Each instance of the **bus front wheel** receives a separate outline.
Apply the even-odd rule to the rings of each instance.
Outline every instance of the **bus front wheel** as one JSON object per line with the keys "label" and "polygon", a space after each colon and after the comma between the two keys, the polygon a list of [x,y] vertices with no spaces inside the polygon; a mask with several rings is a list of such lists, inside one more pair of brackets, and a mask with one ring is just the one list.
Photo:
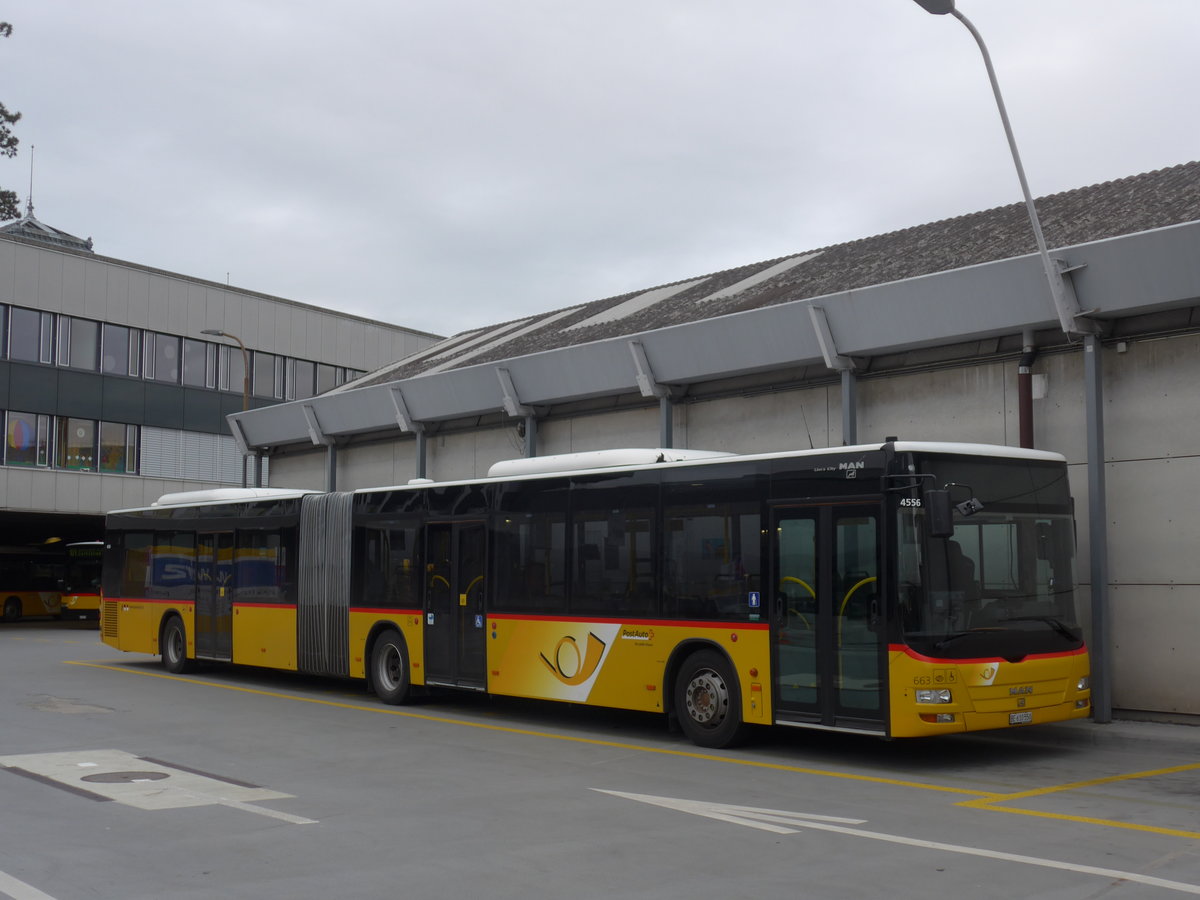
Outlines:
{"label": "bus front wheel", "polygon": [[403,703],[409,694],[410,682],[408,660],[404,642],[399,633],[394,630],[388,630],[379,635],[373,647],[371,657],[371,681],[374,692],[380,700],[386,704],[393,705]]}
{"label": "bus front wheel", "polygon": [[680,668],[675,684],[674,709],[683,732],[692,742],[702,747],[719,748],[733,746],[744,734],[744,725],[741,720],[741,705],[739,688],[731,667],[724,656],[712,650],[701,650],[688,657]]}
{"label": "bus front wheel", "polygon": [[10,597],[5,601],[3,609],[3,620],[9,622],[15,622],[21,618],[22,610],[22,605],[19,597]]}
{"label": "bus front wheel", "polygon": [[177,617],[173,617],[164,625],[161,642],[163,667],[169,672],[175,674],[181,674],[187,671],[190,667],[187,655],[186,632],[182,620]]}

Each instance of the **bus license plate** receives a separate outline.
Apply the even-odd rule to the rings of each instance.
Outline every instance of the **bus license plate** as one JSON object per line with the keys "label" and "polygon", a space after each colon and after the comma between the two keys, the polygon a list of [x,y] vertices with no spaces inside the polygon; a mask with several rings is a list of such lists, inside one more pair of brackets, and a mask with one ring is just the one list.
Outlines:
{"label": "bus license plate", "polygon": [[1031,724],[1032,720],[1032,711],[1024,711],[1022,712],[1011,713],[1009,717],[1009,724],[1012,725]]}

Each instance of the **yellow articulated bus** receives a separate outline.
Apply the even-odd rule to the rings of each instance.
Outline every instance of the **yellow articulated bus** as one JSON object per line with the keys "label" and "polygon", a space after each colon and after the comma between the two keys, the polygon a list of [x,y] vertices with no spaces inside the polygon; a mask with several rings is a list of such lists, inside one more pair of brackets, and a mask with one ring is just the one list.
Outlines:
{"label": "yellow articulated bus", "polygon": [[104,542],[99,541],[69,543],[65,546],[66,556],[65,573],[60,605],[60,617],[65,619],[98,620],[101,595],[100,590]]}
{"label": "yellow articulated bus", "polygon": [[701,747],[729,747],[753,724],[829,729],[892,737],[926,736],[1082,718],[1090,714],[1089,659],[1074,610],[1074,533],[1065,459],[1057,454],[997,446],[889,441],[883,444],[747,456],[679,450],[615,450],[501,462],[482,479],[331,493],[242,488],[165,497],[154,507],[108,514],[101,630],[103,641],[122,650],[162,655],[167,670],[180,673],[201,659],[361,679],[387,704],[436,687],[663,713]]}
{"label": "yellow articulated bus", "polygon": [[42,546],[27,547],[0,547],[0,614],[5,622],[14,622],[27,617],[58,617],[61,610],[61,595],[65,564],[62,552],[46,549]]}

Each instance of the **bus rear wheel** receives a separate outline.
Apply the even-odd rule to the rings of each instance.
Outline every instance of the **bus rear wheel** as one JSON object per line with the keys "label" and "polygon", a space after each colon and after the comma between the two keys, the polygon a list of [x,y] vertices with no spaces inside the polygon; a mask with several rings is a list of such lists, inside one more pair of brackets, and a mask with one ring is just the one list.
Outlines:
{"label": "bus rear wheel", "polygon": [[675,684],[674,708],[683,733],[698,746],[713,748],[731,747],[738,742],[744,734],[744,725],[741,720],[741,705],[739,688],[731,667],[723,655],[711,650],[701,650],[688,657],[680,668]]}
{"label": "bus rear wheel", "polygon": [[163,667],[169,672],[175,674],[181,674],[189,671],[190,665],[187,655],[186,634],[184,624],[180,618],[173,616],[164,624],[161,642]]}
{"label": "bus rear wheel", "polygon": [[405,644],[400,634],[394,630],[389,629],[378,636],[372,649],[371,662],[371,682],[374,692],[383,703],[393,705],[402,703],[407,699],[410,688],[409,666]]}

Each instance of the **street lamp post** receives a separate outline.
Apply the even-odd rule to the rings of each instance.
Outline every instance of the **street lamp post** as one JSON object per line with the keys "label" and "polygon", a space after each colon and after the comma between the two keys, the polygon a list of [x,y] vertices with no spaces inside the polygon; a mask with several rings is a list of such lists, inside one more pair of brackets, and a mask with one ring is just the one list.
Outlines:
{"label": "street lamp post", "polygon": [[933,15],[953,15],[968,29],[981,51],[1021,186],[1040,257],[1060,324],[1065,334],[1082,336],[1084,353],[1085,413],[1087,424],[1087,452],[1092,631],[1092,682],[1093,720],[1099,723],[1111,722],[1111,661],[1108,647],[1110,627],[1107,585],[1108,577],[1107,524],[1100,326],[1080,309],[1073,293],[1068,297],[1059,263],[1050,257],[1024,171],[988,50],[978,30],[955,6],[955,0],[913,0]]}
{"label": "street lamp post", "polygon": [[990,55],[980,33],[965,15],[956,9],[954,0],[913,0],[930,14],[941,15],[950,14],[959,20],[973,36],[981,52],[1018,177],[1041,261],[1062,330],[1067,334],[1091,334],[1097,331],[1094,323],[1081,316],[1081,311],[1067,296],[1061,271],[1057,263],[1050,257],[1034,202],[1029,187]]}
{"label": "street lamp post", "polygon": [[[249,352],[243,341],[236,335],[217,329],[204,329],[201,333],[207,335],[227,338],[236,342],[241,351],[243,362],[243,402],[242,406],[243,412],[248,411],[250,407],[249,399],[250,395],[250,367]],[[247,487],[246,457],[243,455],[242,474],[242,487]]]}

